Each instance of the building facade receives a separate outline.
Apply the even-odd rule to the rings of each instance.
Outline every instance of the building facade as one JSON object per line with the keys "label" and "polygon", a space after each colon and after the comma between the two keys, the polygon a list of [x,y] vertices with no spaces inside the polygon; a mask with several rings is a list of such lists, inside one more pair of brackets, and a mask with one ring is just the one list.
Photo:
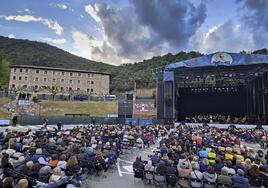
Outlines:
{"label": "building facade", "polygon": [[9,91],[12,92],[16,91],[17,92],[27,93],[28,95],[47,96],[69,96],[77,94],[84,94],[94,96],[101,96],[109,94],[110,76],[109,74],[105,73],[84,70],[70,69],[47,67],[24,65],[12,65],[11,69],[9,85]]}

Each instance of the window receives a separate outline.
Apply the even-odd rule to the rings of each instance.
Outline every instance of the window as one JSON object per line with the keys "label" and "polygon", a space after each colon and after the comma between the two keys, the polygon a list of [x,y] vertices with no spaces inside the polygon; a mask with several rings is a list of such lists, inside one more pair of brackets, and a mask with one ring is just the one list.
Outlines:
{"label": "window", "polygon": [[80,82],[82,81],[78,80],[78,84],[80,84]]}
{"label": "window", "polygon": [[52,86],[52,90],[55,90],[55,86]]}
{"label": "window", "polygon": [[52,81],[55,82],[56,80],[54,77]]}
{"label": "window", "polygon": [[28,73],[28,69],[25,69],[25,72]]}
{"label": "window", "polygon": [[91,84],[94,84],[94,81],[91,81]]}
{"label": "window", "polygon": [[25,85],[24,84],[23,89],[27,89],[27,85]]}
{"label": "window", "polygon": [[15,84],[12,84],[12,88],[15,88]]}
{"label": "window", "polygon": [[24,70],[20,69],[20,73],[21,72]]}
{"label": "window", "polygon": [[62,72],[62,75],[64,75],[64,72]]}
{"label": "window", "polygon": [[61,83],[64,83],[64,79],[61,79]]}
{"label": "window", "polygon": [[20,80],[23,78],[20,76],[19,79]]}
{"label": "window", "polygon": [[62,87],[59,89],[62,91],[64,91],[64,88]]}
{"label": "window", "polygon": [[36,70],[36,74],[40,73],[39,72],[39,70]]}
{"label": "window", "polygon": [[14,71],[15,72],[18,70],[15,68]]}
{"label": "window", "polygon": [[39,78],[38,80],[38,76],[37,78],[36,76],[35,81],[38,82]]}
{"label": "window", "polygon": [[70,76],[73,76],[73,73],[70,73]]}
{"label": "window", "polygon": [[55,75],[55,71],[53,71],[53,75]]}
{"label": "window", "polygon": [[26,80],[29,78],[25,77],[25,81]]}
{"label": "window", "polygon": [[72,80],[70,80],[69,82],[71,85],[72,81]]}
{"label": "window", "polygon": [[34,88],[37,90],[38,88],[38,86],[36,84]]}
{"label": "window", "polygon": [[72,87],[71,88],[70,86],[69,91],[72,91]]}
{"label": "window", "polygon": [[87,89],[87,92],[91,91],[89,90],[91,89]]}
{"label": "window", "polygon": [[92,92],[95,90],[91,89],[91,93]]}
{"label": "window", "polygon": [[87,81],[87,84],[90,84],[90,81]]}
{"label": "window", "polygon": [[78,73],[78,76],[81,76],[81,73]]}
{"label": "window", "polygon": [[16,76],[13,76],[13,80],[16,80]]}
{"label": "window", "polygon": [[47,74],[47,71],[45,69],[44,74]]}
{"label": "window", "polygon": [[47,78],[44,78],[44,82],[47,82]]}
{"label": "window", "polygon": [[77,88],[77,91],[80,91],[80,88]]}

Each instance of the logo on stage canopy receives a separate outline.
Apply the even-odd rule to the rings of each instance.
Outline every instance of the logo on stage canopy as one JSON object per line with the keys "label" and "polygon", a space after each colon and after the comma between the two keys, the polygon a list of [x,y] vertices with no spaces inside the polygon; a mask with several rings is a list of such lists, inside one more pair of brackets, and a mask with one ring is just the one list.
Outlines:
{"label": "logo on stage canopy", "polygon": [[232,56],[227,53],[221,52],[217,53],[216,53],[212,56],[211,60],[211,64],[212,63],[216,65],[231,65],[233,61],[233,60]]}

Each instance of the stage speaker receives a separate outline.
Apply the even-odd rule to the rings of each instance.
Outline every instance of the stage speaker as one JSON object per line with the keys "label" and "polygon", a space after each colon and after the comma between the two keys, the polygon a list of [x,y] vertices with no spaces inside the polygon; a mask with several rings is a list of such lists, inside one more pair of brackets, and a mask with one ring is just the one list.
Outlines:
{"label": "stage speaker", "polygon": [[126,94],[126,100],[131,101],[133,101],[133,94]]}
{"label": "stage speaker", "polygon": [[119,101],[118,104],[118,117],[123,118],[132,118],[133,116],[133,101],[129,100],[124,100],[126,101]]}

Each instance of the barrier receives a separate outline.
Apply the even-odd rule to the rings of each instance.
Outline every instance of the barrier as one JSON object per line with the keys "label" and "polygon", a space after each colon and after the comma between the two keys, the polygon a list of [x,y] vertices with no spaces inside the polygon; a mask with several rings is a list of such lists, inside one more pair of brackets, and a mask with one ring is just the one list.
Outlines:
{"label": "barrier", "polygon": [[0,126],[5,126],[10,125],[10,120],[4,119],[0,119]]}
{"label": "barrier", "polygon": [[36,116],[22,115],[24,116],[20,116],[18,123],[22,125],[39,125],[43,123],[45,119],[47,119],[49,124],[57,124],[60,120],[62,123],[63,124],[67,125],[70,124],[87,124],[91,123],[91,118],[89,117],[83,116],[77,117],[59,116]]}
{"label": "barrier", "polygon": [[[256,125],[250,124],[225,124],[211,123],[206,124],[210,127],[216,127],[222,129],[227,129],[230,125],[234,125],[236,128],[240,128],[251,129],[256,128]],[[204,124],[202,123],[184,123],[188,126],[191,126],[196,127],[201,126]],[[266,130],[268,130],[268,125],[262,125],[262,127]],[[180,122],[176,122],[175,125],[175,127],[180,126],[181,123]]]}

